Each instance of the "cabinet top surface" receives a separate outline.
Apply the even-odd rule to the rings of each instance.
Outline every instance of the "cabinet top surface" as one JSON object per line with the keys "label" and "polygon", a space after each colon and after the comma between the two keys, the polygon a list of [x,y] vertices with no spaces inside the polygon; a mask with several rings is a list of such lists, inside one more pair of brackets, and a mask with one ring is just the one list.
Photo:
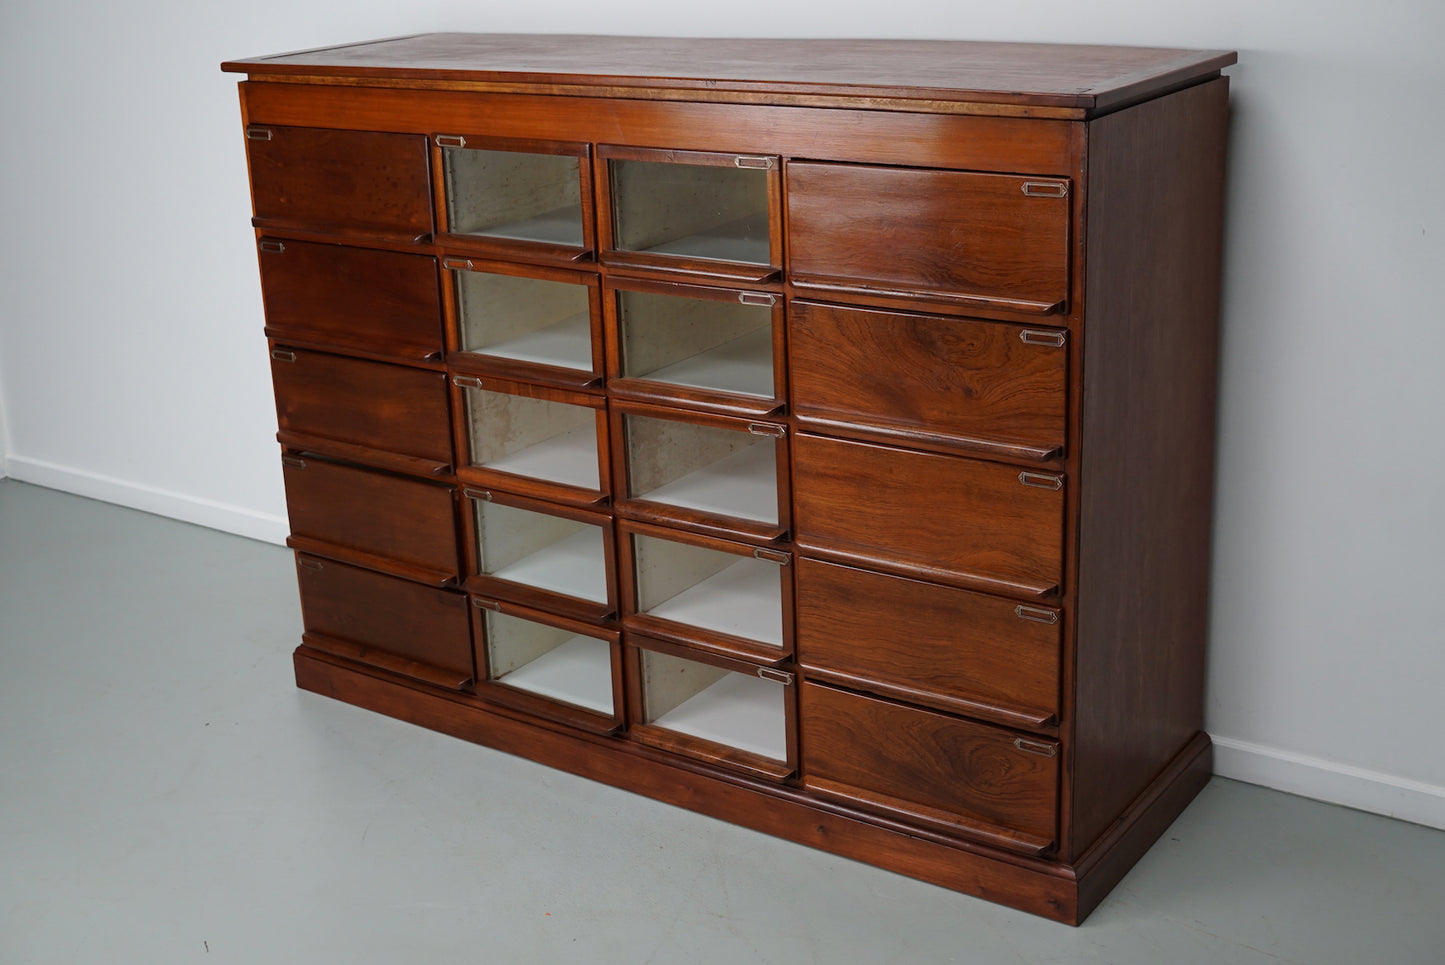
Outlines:
{"label": "cabinet top surface", "polygon": [[754,96],[772,94],[805,103],[811,98],[875,98],[888,101],[947,101],[1097,111],[1135,101],[1209,77],[1238,60],[1234,52],[1132,47],[1003,43],[961,41],[726,39],[437,33],[410,36],[226,62],[221,69],[270,80],[302,78],[383,85],[417,83],[515,85],[585,96],[655,96],[661,91],[734,92]]}

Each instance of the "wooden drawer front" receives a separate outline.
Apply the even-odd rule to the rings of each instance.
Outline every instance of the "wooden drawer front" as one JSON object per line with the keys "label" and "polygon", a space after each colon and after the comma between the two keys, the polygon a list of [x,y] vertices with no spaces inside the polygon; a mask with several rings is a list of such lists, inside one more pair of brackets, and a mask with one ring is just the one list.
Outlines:
{"label": "wooden drawer front", "polygon": [[1044,727],[1056,721],[1059,700],[1060,628],[1055,610],[976,593],[803,558],[797,561],[797,642],[799,661],[806,668],[839,678],[839,682],[1018,727]]}
{"label": "wooden drawer front", "polygon": [[319,230],[374,231],[410,238],[431,234],[432,224],[427,139],[420,135],[331,130],[250,124],[246,132],[254,211],[258,223],[303,226]]}
{"label": "wooden drawer front", "polygon": [[442,373],[300,350],[277,347],[271,354],[279,426],[283,430],[359,446],[393,452],[450,466],[451,446],[446,380]]}
{"label": "wooden drawer front", "polygon": [[1069,181],[1065,180],[964,172],[791,161],[787,167],[788,247],[791,277],[798,286],[847,291],[872,291],[918,297],[958,306],[1040,315],[1062,310],[1068,294]]}
{"label": "wooden drawer front", "polygon": [[468,607],[464,594],[429,587],[328,560],[298,554],[298,571],[306,644],[427,681],[455,688],[469,686],[474,676]]}
{"label": "wooden drawer front", "polygon": [[393,475],[311,459],[287,457],[282,461],[292,536],[349,552],[354,561],[369,565],[368,555],[405,564],[405,568],[429,571],[401,574],[436,583],[459,576],[453,489]]}
{"label": "wooden drawer front", "polygon": [[1064,495],[1062,476],[969,459],[799,434],[793,446],[797,546],[886,569],[896,569],[952,584],[1027,597],[1044,597],[1056,594],[1062,578]]}
{"label": "wooden drawer front", "polygon": [[263,239],[258,250],[268,331],[277,337],[323,342],[416,360],[439,356],[443,348],[439,288],[434,257],[287,240]]}
{"label": "wooden drawer front", "polygon": [[806,682],[799,693],[804,782],[810,788],[898,816],[915,816],[930,823],[951,825],[987,838],[997,845],[1034,853],[1047,849],[1055,839],[1058,762],[1056,742],[1018,737],[1009,731],[957,717]]}
{"label": "wooden drawer front", "polygon": [[794,411],[800,422],[824,427],[855,426],[926,443],[935,441],[1017,458],[1044,459],[1062,452],[1066,435],[1067,355],[1064,332],[930,315],[908,314],[797,301],[790,303],[788,340]]}

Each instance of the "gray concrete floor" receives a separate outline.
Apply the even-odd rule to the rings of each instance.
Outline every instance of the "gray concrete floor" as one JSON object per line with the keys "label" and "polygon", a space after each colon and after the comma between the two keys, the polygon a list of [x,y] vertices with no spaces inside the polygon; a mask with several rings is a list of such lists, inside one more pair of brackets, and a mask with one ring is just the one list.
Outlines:
{"label": "gray concrete floor", "polygon": [[1081,929],[1069,928],[719,822],[293,689],[289,655],[301,632],[292,565],[284,549],[10,481],[0,482],[0,963],[629,963],[1194,963],[1443,963],[1445,955],[1445,833],[1216,778]]}

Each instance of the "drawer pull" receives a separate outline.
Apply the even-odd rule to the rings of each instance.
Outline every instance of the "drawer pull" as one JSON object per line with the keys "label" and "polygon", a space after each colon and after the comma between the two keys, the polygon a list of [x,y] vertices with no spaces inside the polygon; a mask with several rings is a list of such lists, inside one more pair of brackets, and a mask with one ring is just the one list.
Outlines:
{"label": "drawer pull", "polygon": [[272,253],[284,253],[286,247],[282,242],[273,240],[264,240],[259,242],[258,247],[260,251]]}
{"label": "drawer pull", "polygon": [[477,500],[484,501],[492,501],[492,492],[470,488],[464,488],[463,493],[466,497]]}
{"label": "drawer pull", "polygon": [[1055,611],[1043,608],[1028,606],[1020,604],[1013,609],[1017,617],[1021,619],[1051,625],[1057,624],[1060,615]]}
{"label": "drawer pull", "polygon": [[438,147],[449,148],[464,148],[466,145],[465,137],[460,135],[436,135],[434,141]]}
{"label": "drawer pull", "polygon": [[268,128],[253,125],[246,128],[246,136],[248,140],[261,141],[271,141],[273,138],[273,131]]}
{"label": "drawer pull", "polygon": [[293,456],[283,456],[282,461],[283,465],[294,468],[301,469],[305,469],[307,465],[306,461],[301,458]]}
{"label": "drawer pull", "polygon": [[749,423],[747,427],[748,432],[756,435],[765,436],[773,438],[782,438],[786,436],[786,429],[784,426],[761,423]]}
{"label": "drawer pull", "polygon": [[1065,198],[1068,194],[1068,185],[1064,183],[1034,182],[1024,182],[1021,189],[1026,196],[1034,197]]}
{"label": "drawer pull", "polygon": [[754,548],[753,555],[756,559],[781,565],[787,565],[791,562],[791,557],[789,553],[782,551],[764,548]]}
{"label": "drawer pull", "polygon": [[794,674],[772,668],[762,667],[757,669],[757,675],[763,679],[781,683],[785,686],[791,686],[794,681]]}
{"label": "drawer pull", "polygon": [[293,363],[297,361],[297,356],[295,352],[279,348],[272,350],[270,354],[272,359],[279,361],[289,362]]}
{"label": "drawer pull", "polygon": [[735,166],[739,168],[752,169],[771,170],[774,165],[774,158],[765,156],[739,156],[734,158]]}
{"label": "drawer pull", "polygon": [[766,307],[772,307],[776,302],[776,296],[764,293],[749,293],[745,292],[738,295],[738,300],[741,304],[748,305]]}
{"label": "drawer pull", "polygon": [[324,566],[320,560],[302,556],[298,558],[298,563],[301,567],[318,571],[322,570]]}
{"label": "drawer pull", "polygon": [[483,384],[480,378],[467,376],[454,376],[452,380],[454,385],[459,387],[479,389],[483,389]]}
{"label": "drawer pull", "polygon": [[1067,335],[1061,332],[1047,332],[1032,330],[1022,330],[1019,336],[1022,342],[1031,345],[1042,345],[1056,347],[1065,346]]}
{"label": "drawer pull", "polygon": [[442,263],[443,267],[449,270],[473,270],[474,266],[472,260],[468,259],[452,258],[444,258]]}
{"label": "drawer pull", "polygon": [[1014,740],[1014,745],[1017,749],[1042,756],[1052,758],[1057,755],[1057,749],[1055,745],[1043,742],[1029,740],[1021,737]]}
{"label": "drawer pull", "polygon": [[1029,472],[1021,472],[1018,477],[1021,483],[1027,486],[1055,491],[1062,489],[1063,485],[1063,477],[1055,475]]}
{"label": "drawer pull", "polygon": [[477,608],[494,612],[500,612],[501,606],[499,602],[495,601],[482,599],[473,597],[472,600],[472,605]]}

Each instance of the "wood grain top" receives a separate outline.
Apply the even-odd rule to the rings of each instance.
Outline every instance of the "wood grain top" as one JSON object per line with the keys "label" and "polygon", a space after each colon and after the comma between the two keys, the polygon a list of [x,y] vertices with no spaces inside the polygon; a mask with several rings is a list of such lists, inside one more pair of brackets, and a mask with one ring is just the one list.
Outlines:
{"label": "wood grain top", "polygon": [[1235,52],[1132,47],[998,43],[961,41],[720,39],[439,33],[425,34],[227,62],[221,68],[263,79],[303,79],[313,82],[365,82],[370,85],[441,83],[559,88],[572,95],[616,96],[620,88],[637,97],[666,96],[661,92],[698,91],[713,96],[730,92],[756,100],[771,93],[791,103],[807,103],[809,99],[866,98],[888,101],[964,102],[1073,110],[1088,114],[1105,111],[1210,77],[1237,60]]}

